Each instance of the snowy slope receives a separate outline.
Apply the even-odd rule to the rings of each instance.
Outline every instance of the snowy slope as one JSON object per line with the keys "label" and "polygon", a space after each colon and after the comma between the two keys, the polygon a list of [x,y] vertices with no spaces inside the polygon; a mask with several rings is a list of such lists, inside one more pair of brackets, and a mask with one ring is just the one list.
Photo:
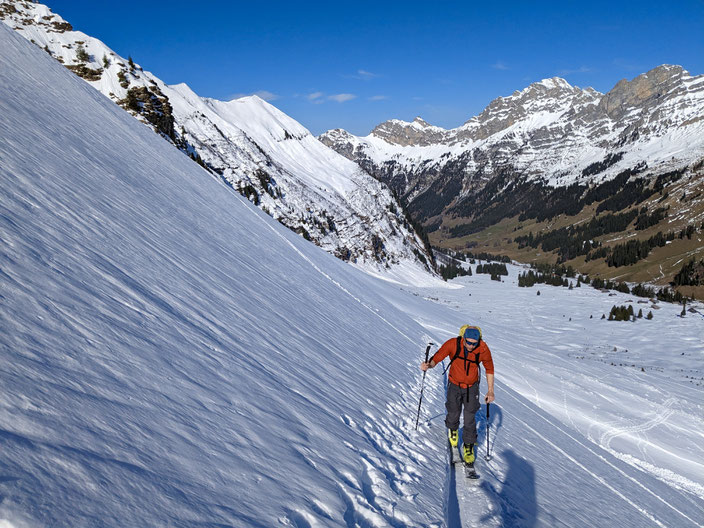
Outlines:
{"label": "snowy slope", "polygon": [[280,222],[337,256],[371,270],[399,265],[429,270],[419,257],[427,258],[423,244],[401,213],[401,209],[387,187],[363,171],[355,164],[323,145],[300,124],[261,99],[255,96],[224,102],[199,97],[185,84],[169,86],[149,72],[117,55],[101,41],[72,29],[69,24],[44,5],[17,0],[0,1],[0,20],[84,78],[88,83],[147,123],[180,149],[202,163]]}
{"label": "snowy slope", "polygon": [[[702,391],[704,318],[698,313],[679,318],[677,305],[660,305],[653,320],[619,324],[599,319],[613,305],[635,299],[588,289],[516,288],[516,267],[502,284],[480,275],[426,288],[403,287],[362,274],[283,228],[16,34],[0,26],[0,249],[0,446],[0,526],[245,526],[603,526],[701,526],[704,515]],[[497,365],[497,399],[491,419],[492,461],[476,464],[483,480],[471,489],[447,467],[442,378],[438,368],[426,376],[420,431],[413,432],[421,378],[418,366],[426,342],[442,343],[468,321],[481,324]],[[480,455],[484,452],[486,426],[480,424]]]}
{"label": "snowy slope", "polygon": [[305,525],[305,519],[318,516],[318,525],[344,525],[344,517],[366,516],[364,491],[382,473],[392,480],[394,504],[375,503],[375,519],[387,514],[429,525],[442,514],[426,497],[413,498],[420,477],[418,447],[394,455],[382,450],[381,428],[396,429],[399,421],[410,418],[393,382],[414,380],[416,372],[403,353],[382,355],[379,350],[416,350],[424,340],[421,328],[373,294],[370,279],[280,226],[36,48],[3,26],[0,30],[0,118],[2,279],[0,333],[0,440],[2,448],[0,519],[26,526],[242,526]]}

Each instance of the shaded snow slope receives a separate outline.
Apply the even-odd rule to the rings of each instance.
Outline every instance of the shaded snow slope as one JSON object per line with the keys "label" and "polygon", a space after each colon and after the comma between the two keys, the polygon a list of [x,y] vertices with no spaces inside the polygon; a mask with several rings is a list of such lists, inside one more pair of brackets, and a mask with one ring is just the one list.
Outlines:
{"label": "shaded snow slope", "polygon": [[[39,50],[3,26],[0,30],[0,131],[2,311],[0,315],[0,442],[3,454],[0,469],[0,518],[30,526],[273,526],[278,524],[317,525],[345,525],[345,518],[414,519],[409,524],[440,525],[441,510],[427,493],[419,496],[421,448],[398,439],[409,451],[388,452],[383,434],[412,419],[395,383],[410,385],[418,377],[401,352],[423,342],[423,329],[372,293],[371,278],[323,252],[270,219]],[[441,470],[423,473],[424,486],[441,483]],[[371,503],[370,486],[389,499]]]}
{"label": "shaded snow slope", "polygon": [[0,20],[84,78],[93,87],[134,114],[183,151],[198,160],[273,217],[336,256],[372,270],[384,269],[400,264],[430,271],[422,261],[428,256],[422,242],[405,219],[399,205],[387,187],[362,170],[355,164],[321,143],[299,123],[260,98],[253,96],[225,102],[199,97],[186,84],[167,85],[151,73],[119,56],[101,41],[71,28],[69,24],[44,5],[17,0],[0,1]]}

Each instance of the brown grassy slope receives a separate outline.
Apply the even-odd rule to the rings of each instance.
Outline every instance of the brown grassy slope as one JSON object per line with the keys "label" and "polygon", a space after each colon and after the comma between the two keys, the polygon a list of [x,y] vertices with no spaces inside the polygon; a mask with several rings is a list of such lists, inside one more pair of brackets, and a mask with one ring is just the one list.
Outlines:
{"label": "brown grassy slope", "polygon": [[[664,234],[670,231],[679,232],[690,224],[698,229],[691,239],[676,239],[664,247],[652,249],[647,258],[629,266],[609,267],[603,259],[586,262],[583,256],[566,262],[581,273],[596,277],[632,282],[646,282],[661,286],[668,284],[684,264],[691,259],[704,259],[704,175],[699,173],[686,176],[679,181],[667,187],[664,195],[656,195],[635,207],[647,207],[650,212],[659,207],[669,207],[668,216],[656,225],[644,230],[636,231],[633,223],[623,232],[610,234],[597,238],[604,246],[613,246],[631,239],[646,240],[661,230]],[[463,218],[445,219],[443,228],[430,234],[431,243],[437,247],[476,252],[487,252],[507,256],[522,263],[557,263],[557,252],[544,253],[540,248],[519,248],[514,239],[532,231],[534,235],[587,221],[594,217],[597,204],[592,204],[573,216],[561,215],[548,221],[538,223],[534,220],[519,222],[517,217],[506,219],[477,233],[462,237],[449,238],[447,229],[467,221]],[[682,293],[704,299],[704,286],[679,288]],[[628,208],[618,212],[625,212],[632,208]]]}

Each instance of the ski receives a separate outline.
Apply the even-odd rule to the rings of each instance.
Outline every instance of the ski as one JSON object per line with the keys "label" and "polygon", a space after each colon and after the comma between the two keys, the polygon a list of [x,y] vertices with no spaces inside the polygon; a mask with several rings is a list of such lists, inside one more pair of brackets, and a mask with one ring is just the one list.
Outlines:
{"label": "ski", "polygon": [[474,463],[469,464],[465,463],[461,457],[456,457],[455,454],[456,448],[450,447],[450,464],[455,467],[459,465],[463,466],[466,478],[473,480],[476,480],[480,478],[476,471],[474,467]]}
{"label": "ski", "polygon": [[474,480],[479,479],[479,475],[477,474],[473,463],[470,464],[464,463],[465,471],[465,476],[469,479],[470,479]]}

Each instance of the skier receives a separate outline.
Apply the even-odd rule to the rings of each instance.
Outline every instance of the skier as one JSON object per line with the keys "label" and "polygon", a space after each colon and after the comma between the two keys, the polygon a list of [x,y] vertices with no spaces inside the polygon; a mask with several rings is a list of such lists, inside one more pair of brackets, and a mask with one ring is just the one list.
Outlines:
{"label": "skier", "polygon": [[435,366],[449,356],[451,360],[449,368],[449,380],[446,403],[447,415],[445,421],[450,443],[455,448],[458,444],[458,432],[460,415],[464,406],[463,453],[463,460],[468,464],[473,464],[475,457],[474,445],[477,439],[475,414],[480,409],[479,396],[479,363],[483,363],[486,373],[488,389],[484,399],[487,404],[494,401],[494,368],[490,350],[482,338],[480,327],[465,325],[460,330],[459,337],[448,339],[428,362],[422,362],[420,368],[424,371]]}

